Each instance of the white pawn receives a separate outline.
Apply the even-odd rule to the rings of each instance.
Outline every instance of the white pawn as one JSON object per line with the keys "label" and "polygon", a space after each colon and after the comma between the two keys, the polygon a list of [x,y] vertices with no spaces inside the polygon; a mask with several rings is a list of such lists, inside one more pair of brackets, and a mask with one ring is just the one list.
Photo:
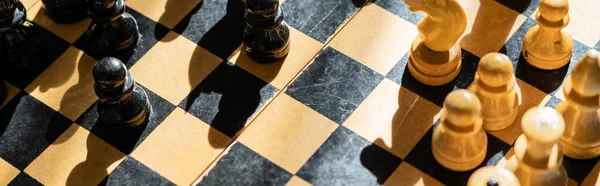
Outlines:
{"label": "white pawn", "polygon": [[434,129],[432,139],[432,152],[434,157],[442,166],[455,171],[465,171],[473,169],[482,163],[485,157],[487,149],[487,138],[486,134],[482,128],[481,107],[480,101],[474,94],[463,89],[452,91],[445,99],[442,114],[439,125]]}
{"label": "white pawn", "polygon": [[562,28],[566,28],[570,20],[569,11],[569,5],[568,0],[541,0],[536,16],[536,21],[538,24],[529,30],[526,34],[523,41],[522,53],[528,63],[535,67],[546,70],[550,70],[557,69],[565,65],[570,61],[573,51],[574,43],[571,35]]}
{"label": "white pawn", "polygon": [[593,158],[600,155],[600,115],[598,114],[600,110],[600,66],[599,61],[600,55],[597,50],[592,49],[576,64],[570,77],[566,78],[563,90],[567,100],[559,104],[556,108],[559,113],[565,118],[565,132],[560,141],[563,148],[563,153],[569,157],[579,159],[586,159]]}
{"label": "white pawn", "polygon": [[536,107],[529,110],[524,114],[521,122],[523,133],[516,141],[514,147],[514,155],[509,159],[505,168],[513,172],[517,176],[522,186],[563,186],[567,185],[567,174],[565,170],[562,166],[563,156],[558,141],[565,129],[564,121],[561,115],[553,109],[549,107]]}
{"label": "white pawn", "polygon": [[518,112],[519,101],[517,91],[519,91],[513,71],[513,66],[511,61],[506,55],[499,53],[491,53],[486,55],[480,60],[473,84],[469,88],[470,91],[477,95],[482,104],[482,108],[483,128],[486,130],[500,130],[509,127],[516,119]]}

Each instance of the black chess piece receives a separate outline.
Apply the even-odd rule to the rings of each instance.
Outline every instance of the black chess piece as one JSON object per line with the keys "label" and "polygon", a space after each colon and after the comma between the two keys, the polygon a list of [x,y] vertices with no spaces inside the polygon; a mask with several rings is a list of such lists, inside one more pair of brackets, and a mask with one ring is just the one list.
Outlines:
{"label": "black chess piece", "polygon": [[246,25],[244,32],[244,38],[245,50],[251,59],[261,63],[270,63],[286,56],[289,52],[290,34],[289,28],[287,24],[284,20],[283,10],[280,5],[278,0],[247,0],[247,13],[245,17]]}
{"label": "black chess piece", "polygon": [[86,12],[87,6],[87,0],[42,0],[43,5],[49,18],[51,18],[54,22],[64,24],[68,24],[77,22],[87,17],[87,10]]}
{"label": "black chess piece", "polygon": [[124,132],[144,128],[151,111],[147,95],[143,89],[136,85],[133,77],[124,64],[119,59],[112,57],[106,57],[97,62],[93,69],[93,76],[95,81],[94,88],[99,100],[97,104],[97,108],[99,116],[99,120],[107,127],[107,131],[120,132]]}
{"label": "black chess piece", "polygon": [[131,15],[125,11],[125,7],[124,0],[89,0],[88,12],[93,21],[89,27],[87,32],[88,40],[87,52],[98,58],[113,56],[125,61],[133,54],[140,38],[140,34],[136,20]]}
{"label": "black chess piece", "polygon": [[40,55],[41,43],[36,31],[35,31],[32,23],[26,21],[26,10],[23,5],[19,0],[0,0],[0,65],[6,75],[11,69],[27,67],[31,67],[31,64],[37,61]]}

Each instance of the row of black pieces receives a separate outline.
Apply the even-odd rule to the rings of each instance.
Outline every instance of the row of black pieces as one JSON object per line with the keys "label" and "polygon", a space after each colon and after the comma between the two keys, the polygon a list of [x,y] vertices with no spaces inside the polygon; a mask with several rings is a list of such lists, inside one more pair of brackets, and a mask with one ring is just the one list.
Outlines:
{"label": "row of black pieces", "polygon": [[[125,60],[132,53],[139,38],[139,32],[134,19],[128,14],[123,15],[124,9],[124,5],[123,0],[89,0],[86,5],[86,0],[42,0],[50,18],[59,23],[72,23],[83,19],[89,15],[98,25],[120,19],[117,29],[122,32],[109,32],[115,35],[107,36],[103,27],[91,25],[88,32],[91,43],[88,50],[102,57],[109,56],[115,56]],[[283,19],[283,12],[278,0],[247,0],[248,12],[246,15],[246,28],[244,32],[244,38],[245,50],[249,56],[256,61],[262,63],[268,63],[276,61],[287,56],[289,49],[289,28]],[[107,38],[116,38],[112,42]]]}
{"label": "row of black pieces", "polygon": [[[51,18],[55,18],[59,21],[61,17],[68,17],[71,19],[87,16],[91,17],[93,21],[89,27],[87,33],[87,45],[85,50],[99,58],[111,56],[121,57],[130,55],[136,48],[140,36],[137,24],[134,18],[125,12],[125,7],[124,0],[67,0],[49,1],[43,0],[44,6]],[[0,50],[0,75],[8,74],[11,69],[25,69],[36,66],[43,53],[42,46],[43,42],[35,29],[35,26],[26,20],[26,10],[22,3],[18,0],[0,0],[0,43],[2,50]],[[0,102],[5,99],[6,84],[0,80]],[[64,23],[67,21],[62,20],[57,22]],[[83,10],[86,15],[81,15]]]}

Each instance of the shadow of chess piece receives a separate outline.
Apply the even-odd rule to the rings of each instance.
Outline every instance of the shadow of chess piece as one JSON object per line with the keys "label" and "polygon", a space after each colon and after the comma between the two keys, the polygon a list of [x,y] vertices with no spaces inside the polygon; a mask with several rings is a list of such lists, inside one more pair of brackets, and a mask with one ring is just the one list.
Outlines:
{"label": "shadow of chess piece", "polygon": [[39,60],[40,50],[42,48],[40,40],[34,29],[34,27],[30,22],[26,21],[26,10],[21,2],[17,0],[0,0],[0,49],[0,65],[2,65],[1,69],[6,70],[4,73],[10,72],[11,67],[17,68],[30,67]]}
{"label": "shadow of chess piece", "polygon": [[410,49],[408,64],[409,71],[418,81],[431,86],[438,86],[451,82],[459,73],[461,68],[462,58],[461,45],[457,42],[466,29],[467,23],[466,14],[460,4],[454,0],[443,1],[435,0],[404,0],[412,12],[422,11],[427,14],[423,20],[419,22],[418,26],[419,36],[414,40]]}
{"label": "shadow of chess piece", "polygon": [[553,70],[564,66],[570,61],[573,51],[574,46],[572,36],[567,32],[561,29],[566,27],[570,21],[570,17],[568,13],[569,9],[569,5],[567,0],[542,0],[539,5],[539,9],[536,14],[536,19],[537,25],[530,29],[526,34],[523,41],[522,53],[528,63],[537,68],[548,70]]}
{"label": "shadow of chess piece", "polygon": [[274,62],[278,59],[285,57],[289,53],[290,39],[290,33],[288,25],[284,20],[284,14],[278,0],[247,0],[247,6],[248,10],[245,17],[246,23],[243,42],[245,46],[245,50],[250,58],[260,63],[269,63]]}
{"label": "shadow of chess piece", "polygon": [[435,160],[448,169],[456,171],[467,171],[473,169],[482,163],[485,158],[487,147],[487,137],[485,132],[482,127],[481,108],[481,104],[476,95],[463,89],[459,89],[452,92],[447,96],[444,102],[440,123],[433,131],[432,140],[432,152]]}
{"label": "shadow of chess piece", "polygon": [[1,78],[0,81],[0,106],[1,106],[6,98],[6,87],[5,83]]}
{"label": "shadow of chess piece", "polygon": [[93,69],[93,76],[95,81],[94,88],[99,100],[97,104],[99,119],[105,125],[107,130],[113,133],[126,132],[133,130],[138,130],[145,127],[145,124],[148,119],[150,109],[150,105],[147,94],[143,89],[136,85],[133,77],[124,64],[117,58],[110,57],[104,58],[97,62]]}
{"label": "shadow of chess piece", "polygon": [[42,0],[43,6],[49,18],[51,18],[54,22],[62,24],[68,24],[77,22],[82,20],[87,17],[86,6],[87,0]]}
{"label": "shadow of chess piece", "polygon": [[467,183],[467,186],[520,186],[519,180],[517,178],[513,173],[508,170],[501,167],[493,166],[487,166],[479,169],[474,172],[470,177]]}
{"label": "shadow of chess piece", "polygon": [[566,186],[568,179],[566,171],[562,165],[563,157],[558,141],[565,130],[565,123],[562,116],[552,108],[548,107],[534,107],[525,112],[522,118],[521,125],[524,133],[518,137],[514,145],[514,155],[510,157],[505,168],[509,170],[515,174],[523,186],[535,186],[539,185],[550,186]]}
{"label": "shadow of chess piece", "polygon": [[479,98],[482,104],[482,108],[483,128],[488,131],[499,130],[509,127],[516,119],[518,114],[519,98],[517,91],[519,90],[513,71],[513,65],[510,59],[506,55],[498,53],[488,53],[479,62],[476,74],[475,79],[469,89],[472,92]]}
{"label": "shadow of chess piece", "polygon": [[563,135],[560,141],[564,155],[572,158],[581,159],[588,159],[596,157],[600,155],[600,134],[597,133],[600,131],[600,117],[599,113],[600,109],[600,54],[597,50],[592,49],[576,64],[570,77],[566,78],[563,90],[566,100],[557,105],[556,109],[564,118],[566,127]]}
{"label": "shadow of chess piece", "polygon": [[125,61],[132,55],[136,48],[139,40],[141,36],[139,30],[136,20],[130,14],[125,12],[125,8],[124,0],[89,0],[88,13],[93,21],[87,31],[88,40],[87,52],[89,52],[98,58],[113,56]]}

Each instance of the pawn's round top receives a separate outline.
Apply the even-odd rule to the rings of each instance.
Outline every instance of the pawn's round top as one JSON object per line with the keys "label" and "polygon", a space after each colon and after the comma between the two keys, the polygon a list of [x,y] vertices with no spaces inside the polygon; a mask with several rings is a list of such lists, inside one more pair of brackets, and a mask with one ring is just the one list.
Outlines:
{"label": "pawn's round top", "polygon": [[456,125],[470,125],[474,124],[475,120],[480,116],[481,112],[481,103],[477,96],[472,93],[468,91],[463,89],[459,89],[451,92],[445,99],[444,104],[444,108],[446,112],[446,119],[452,123]]}
{"label": "pawn's round top", "polygon": [[600,94],[600,53],[593,49],[588,51],[585,56],[581,58],[574,68],[571,76],[572,88],[580,95],[589,97],[594,96]]}
{"label": "pawn's round top", "polygon": [[542,0],[539,5],[539,9],[541,16],[550,21],[554,22],[559,21],[565,18],[565,17],[568,13],[569,9],[569,5],[567,0]]}
{"label": "pawn's round top", "polygon": [[557,111],[550,107],[537,107],[529,110],[523,115],[522,120],[521,126],[524,133],[527,138],[543,143],[555,143],[563,135],[565,128],[565,122],[563,118]]}
{"label": "pawn's round top", "polygon": [[127,73],[127,69],[125,65],[117,58],[111,57],[107,57],[98,61],[95,65],[93,69],[93,75],[95,82],[99,84],[102,88],[113,88],[122,85],[125,80]]}
{"label": "pawn's round top", "polygon": [[505,85],[512,79],[513,66],[511,61],[506,55],[499,53],[489,53],[484,56],[480,61],[477,72],[481,81],[485,84],[492,87],[497,87]]}
{"label": "pawn's round top", "polygon": [[495,166],[487,166],[479,169],[474,172],[470,177],[467,183],[467,186],[489,186],[493,185],[498,186],[519,186],[520,182],[514,174],[508,170],[504,168]]}

